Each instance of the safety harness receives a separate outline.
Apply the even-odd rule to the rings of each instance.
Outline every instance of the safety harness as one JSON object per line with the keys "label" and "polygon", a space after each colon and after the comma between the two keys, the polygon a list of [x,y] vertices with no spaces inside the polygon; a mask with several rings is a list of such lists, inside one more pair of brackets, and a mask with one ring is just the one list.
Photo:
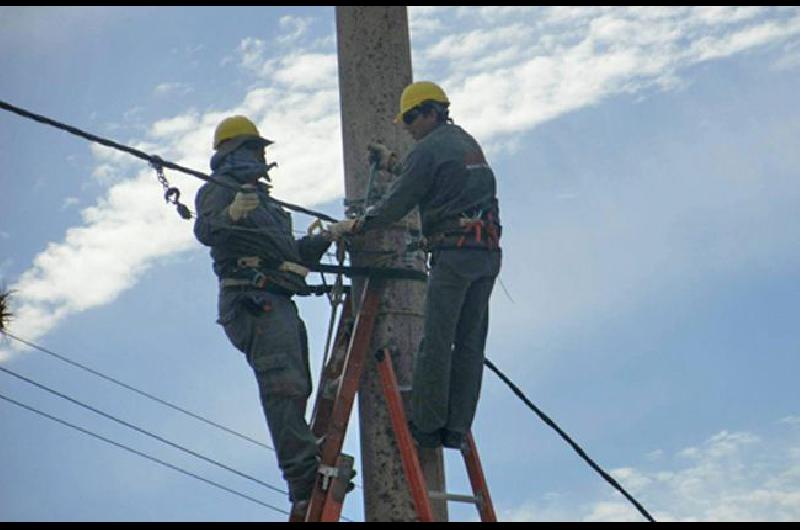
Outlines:
{"label": "safety harness", "polygon": [[491,207],[463,213],[458,217],[447,220],[439,224],[434,234],[423,239],[419,246],[427,251],[464,249],[494,251],[500,251],[500,239],[502,232],[502,227],[498,220],[497,200],[493,200]]}

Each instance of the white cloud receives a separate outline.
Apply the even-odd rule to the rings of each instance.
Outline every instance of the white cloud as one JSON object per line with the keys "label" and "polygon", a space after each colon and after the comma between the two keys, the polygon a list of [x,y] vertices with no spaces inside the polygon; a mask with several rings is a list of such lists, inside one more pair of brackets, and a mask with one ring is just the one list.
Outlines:
{"label": "white cloud", "polygon": [[127,110],[123,113],[123,120],[127,122],[133,122],[137,121],[139,116],[143,113],[144,109],[145,108],[137,106],[131,108]]}
{"label": "white cloud", "polygon": [[95,159],[97,164],[92,171],[92,175],[99,184],[108,185],[123,177],[132,167],[135,160],[129,155],[113,148],[95,143],[89,143],[90,152]]}
{"label": "white cloud", "polygon": [[259,70],[264,62],[265,41],[257,38],[246,38],[241,41],[239,48],[240,58],[240,64],[245,68],[251,70]]}
{"label": "white cloud", "polygon": [[[692,8],[526,7],[515,6],[498,8],[461,8],[453,18],[451,10],[409,8],[412,22],[422,20],[439,28],[439,32],[421,32],[420,39],[413,41],[417,79],[434,79],[445,87],[452,102],[453,116],[483,141],[528,130],[547,120],[579,108],[594,104],[611,95],[623,92],[633,93],[649,87],[669,89],[681,86],[677,73],[692,65],[778,42],[800,33],[800,18],[797,11],[754,7],[741,8],[716,6]],[[491,26],[479,21],[492,19]]]}
{"label": "white cloud", "polygon": [[[644,506],[657,521],[797,521],[800,517],[800,440],[794,423],[794,430],[780,433],[771,439],[752,433],[721,431],[698,446],[679,451],[672,462],[673,468],[649,471],[627,468],[613,470],[612,474],[626,490]],[[501,519],[513,521],[643,521],[644,517],[623,497],[608,486],[603,498],[589,503],[577,502],[565,495],[554,493],[501,512]],[[660,457],[659,465],[670,464]]]}
{"label": "white cloud", "polygon": [[84,225],[67,230],[63,243],[52,243],[34,259],[33,266],[22,274],[10,288],[15,291],[13,331],[29,340],[35,340],[61,320],[71,314],[111,302],[123,291],[133,285],[141,274],[159,257],[190,248],[193,242],[191,230],[160,200],[160,189],[150,171],[143,171],[139,176],[113,185],[106,196],[95,206],[82,210]]}
{"label": "white cloud", "polygon": [[775,61],[771,66],[772,69],[776,71],[783,71],[792,70],[800,68],[800,41],[794,41],[786,44],[784,48],[784,54]]}
{"label": "white cloud", "polygon": [[436,8],[427,8],[420,6],[414,6],[408,9],[408,15],[409,33],[412,39],[416,36],[434,34],[442,29],[443,25],[438,19],[428,16],[434,12],[429,10]]}
{"label": "white cloud", "polygon": [[527,39],[531,29],[521,24],[513,24],[504,28],[503,32],[498,32],[492,29],[482,29],[463,34],[449,35],[445,37],[426,51],[427,57],[431,59],[466,60],[473,60],[476,54],[482,54],[492,47],[505,47],[517,40]]}
{"label": "white cloud", "polygon": [[172,94],[185,95],[193,91],[193,88],[184,83],[178,82],[165,82],[157,85],[154,89],[154,94],[158,96],[166,96]]}
{"label": "white cloud", "polygon": [[281,30],[286,32],[285,34],[278,36],[277,41],[285,45],[295,42],[307,33],[313,19],[305,17],[284,16],[280,18],[279,23]]}
{"label": "white cloud", "polygon": [[62,204],[62,210],[64,210],[71,207],[76,205],[80,202],[78,198],[72,197],[69,197],[65,198]]}
{"label": "white cloud", "polygon": [[334,54],[305,53],[287,56],[278,62],[278,68],[272,74],[276,81],[291,88],[316,89],[329,89],[338,87],[337,68],[337,58]]}
{"label": "white cloud", "polygon": [[177,116],[172,118],[160,120],[154,123],[150,130],[150,134],[158,138],[160,138],[185,133],[197,127],[198,123],[196,114],[191,111],[189,113]]}

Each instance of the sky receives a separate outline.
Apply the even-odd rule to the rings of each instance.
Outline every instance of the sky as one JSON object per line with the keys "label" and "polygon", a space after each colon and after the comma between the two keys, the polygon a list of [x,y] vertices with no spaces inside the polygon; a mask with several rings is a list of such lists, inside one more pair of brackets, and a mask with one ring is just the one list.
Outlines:
{"label": "sky", "polygon": [[[497,177],[504,245],[503,268],[491,302],[487,356],[659,521],[800,521],[800,216],[800,107],[800,9],[796,7],[413,7],[408,8],[414,80],[432,79],[447,90],[453,119],[480,140]],[[271,446],[253,377],[242,355],[230,345],[216,320],[217,289],[207,249],[194,240],[192,226],[165,203],[154,171],[138,159],[6,112],[0,113],[0,284],[13,291],[11,333]],[[215,124],[230,114],[248,114],[275,144],[269,148],[275,196],[342,218],[343,180],[334,8],[322,7],[2,7],[0,11],[0,100],[207,173]],[[268,508],[0,400],[0,521],[281,521],[289,504],[284,495],[177,450],[1,372],[0,394],[268,504]],[[473,430],[499,519],[514,521],[640,521],[644,518],[487,370]],[[0,366],[284,490],[273,452],[171,410],[11,339],[0,341]],[[310,334],[312,372],[317,378],[329,311],[325,297],[297,299]],[[469,488],[457,452],[445,454],[448,491],[462,494]],[[189,206],[201,181],[167,169],[166,177]],[[342,515],[357,522],[364,518],[360,489],[349,495]],[[344,446],[359,466],[357,421],[353,420]],[[478,520],[473,507],[450,504],[451,520]],[[314,219],[294,213],[298,233]]]}

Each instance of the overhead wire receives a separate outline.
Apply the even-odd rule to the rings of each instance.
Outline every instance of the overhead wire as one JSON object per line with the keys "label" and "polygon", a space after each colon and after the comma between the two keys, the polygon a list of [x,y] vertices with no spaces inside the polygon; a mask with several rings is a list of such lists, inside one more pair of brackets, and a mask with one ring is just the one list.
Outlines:
{"label": "overhead wire", "polygon": [[[64,362],[117,385],[149,399],[157,403],[168,407],[179,412],[229,433],[254,444],[270,450],[274,451],[276,450],[272,447],[197,414],[191,412],[171,403],[100,372],[84,365],[46,348],[16,336],[4,329],[1,334],[28,346],[38,350]],[[359,483],[353,482],[358,489],[363,489],[363,486]],[[275,489],[273,486],[264,483],[263,485],[271,489]],[[286,493],[284,490],[276,489],[279,493]],[[259,480],[251,477],[246,477],[259,482]],[[0,366],[0,370],[5,371],[9,371]],[[28,381],[32,384],[40,386],[32,381]],[[11,374],[23,379],[25,379],[15,374]]]}
{"label": "overhead wire", "polygon": [[58,423],[76,430],[85,434],[154,462],[211,485],[224,491],[283,514],[289,515],[288,511],[282,509],[240,492],[177,466],[169,463],[158,458],[135,449],[78,426],[8,397],[0,392],[0,398],[6,401]]}
{"label": "overhead wire", "polygon": [[650,522],[655,522],[655,520],[645,508],[633,497],[612,477],[590,458],[580,446],[575,442],[551,419],[530,401],[520,389],[503,373],[498,369],[494,363],[485,357],[484,364],[502,380],[511,389],[513,393],[525,403],[543,421],[557,432],[578,454],[579,456],[589,464],[591,468],[597,472],[629,501],[633,504],[638,511]]}
{"label": "overhead wire", "polygon": [[288,492],[258,479],[199,453],[128,422],[82,402],[63,393],[48,387],[34,380],[2,366],[0,366],[0,371],[17,378],[45,391],[115,422],[177,449],[197,458],[217,466],[225,470],[279,493],[288,494]]}
{"label": "overhead wire", "polygon": [[58,353],[16,336],[4,329],[3,334],[21,343],[38,350],[64,362],[110,382],[144,397],[200,421],[261,447],[274,451],[274,448],[250,437],[206,418],[151,394],[98,371]]}
{"label": "overhead wire", "polygon": [[[247,191],[239,186],[232,185],[201,172],[177,164],[139,150],[90,133],[73,126],[69,125],[0,100],[0,108],[40,123],[48,125],[85,139],[129,154],[145,161],[156,168],[160,167],[169,168],[195,177],[207,182],[211,182],[236,191]],[[321,212],[316,211],[269,196],[270,200],[281,206],[294,211],[317,217],[330,222],[338,222],[335,218]]]}

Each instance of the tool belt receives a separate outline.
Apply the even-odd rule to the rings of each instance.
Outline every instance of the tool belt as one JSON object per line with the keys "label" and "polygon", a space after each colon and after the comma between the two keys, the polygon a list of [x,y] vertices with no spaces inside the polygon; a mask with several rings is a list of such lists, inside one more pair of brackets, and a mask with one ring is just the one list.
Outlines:
{"label": "tool belt", "polygon": [[[260,287],[255,286],[252,281],[234,278],[224,278],[220,280],[220,287],[228,291],[232,290],[239,291],[248,291],[254,289],[261,290],[275,294],[286,296],[308,296],[312,295],[319,296],[330,293],[334,286],[330,285],[307,285],[305,290],[299,291],[292,289],[287,289],[268,281]],[[344,291],[349,291],[350,287],[348,284],[342,287]]]}
{"label": "tool belt", "polygon": [[473,217],[462,214],[462,217],[444,222],[438,227],[440,231],[426,238],[422,243],[423,248],[429,252],[437,250],[476,250],[499,251],[502,227],[499,223],[494,208]]}
{"label": "tool belt", "polygon": [[291,296],[299,293],[292,290],[281,287],[266,280],[251,280],[235,278],[222,278],[220,281],[220,288],[227,290],[238,290],[242,291],[256,289],[287,296]]}
{"label": "tool belt", "polygon": [[224,269],[223,276],[220,280],[220,289],[234,289],[245,290],[256,289],[287,296],[317,294],[314,289],[302,282],[302,285],[294,285],[283,280],[276,274],[279,270],[280,262],[276,260],[270,260],[255,256],[245,256],[229,260],[229,264]]}

